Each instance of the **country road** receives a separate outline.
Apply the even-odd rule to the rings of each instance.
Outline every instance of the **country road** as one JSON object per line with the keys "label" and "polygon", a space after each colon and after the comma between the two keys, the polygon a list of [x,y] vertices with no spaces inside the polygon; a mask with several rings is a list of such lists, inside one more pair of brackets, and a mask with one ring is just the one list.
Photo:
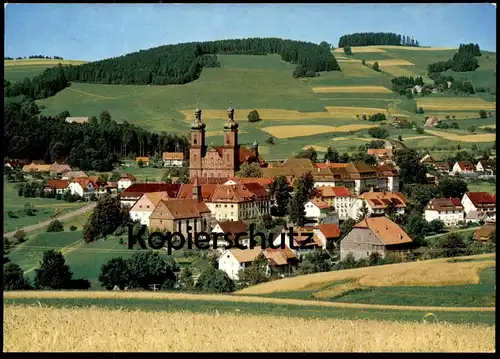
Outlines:
{"label": "country road", "polygon": [[[63,221],[82,214],[92,210],[97,204],[94,202],[86,206],[80,208],[74,211],[61,215],[57,217],[58,220]],[[51,219],[46,221],[20,228],[26,233],[28,233],[46,227],[54,219]],[[4,234],[4,237],[8,238],[13,237],[17,230]]]}

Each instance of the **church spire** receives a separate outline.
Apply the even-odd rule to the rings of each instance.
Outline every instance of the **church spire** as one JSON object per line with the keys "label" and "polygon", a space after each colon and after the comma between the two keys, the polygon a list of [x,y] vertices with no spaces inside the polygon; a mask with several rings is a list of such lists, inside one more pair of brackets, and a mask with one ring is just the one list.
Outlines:
{"label": "church spire", "polygon": [[207,126],[202,122],[201,118],[201,115],[202,111],[199,107],[199,102],[195,111],[195,117],[191,126],[192,129],[203,129]]}
{"label": "church spire", "polygon": [[228,119],[226,125],[223,127],[226,129],[236,129],[238,128],[238,124],[234,121],[234,108],[232,108],[232,106],[231,101],[228,110],[227,109],[228,114]]}

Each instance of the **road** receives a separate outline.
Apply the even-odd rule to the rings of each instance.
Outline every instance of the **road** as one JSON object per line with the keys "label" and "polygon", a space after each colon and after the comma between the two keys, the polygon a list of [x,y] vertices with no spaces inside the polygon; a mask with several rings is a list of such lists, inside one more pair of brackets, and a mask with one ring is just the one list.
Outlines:
{"label": "road", "polygon": [[463,229],[455,230],[450,231],[434,235],[426,237],[425,238],[426,240],[446,235],[452,233],[459,233],[469,231],[474,231],[480,228],[480,226],[476,227],[471,227]]}
{"label": "road", "polygon": [[[94,202],[90,204],[80,208],[74,211],[61,215],[57,217],[58,220],[63,221],[82,214],[87,212],[93,210],[97,203]],[[49,225],[49,223],[54,219],[52,219],[36,224],[27,226],[19,229],[24,231],[26,233],[41,229]],[[14,236],[17,230],[4,234],[4,238],[5,237],[9,238]]]}

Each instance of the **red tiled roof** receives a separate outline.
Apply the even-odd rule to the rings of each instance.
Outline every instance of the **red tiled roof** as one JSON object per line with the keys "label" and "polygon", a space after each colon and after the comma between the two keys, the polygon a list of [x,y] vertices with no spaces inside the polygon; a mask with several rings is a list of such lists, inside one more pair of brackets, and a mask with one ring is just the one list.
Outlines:
{"label": "red tiled roof", "polygon": [[[210,202],[215,191],[218,185],[216,184],[204,184],[200,185],[201,189],[201,193],[203,201],[205,201]],[[178,199],[192,199],[193,191],[193,184],[182,184],[177,196]]]}
{"label": "red tiled roof", "polygon": [[248,202],[252,201],[257,198],[261,198],[267,194],[265,190],[260,184],[256,183],[246,183],[248,184],[225,185],[218,185],[212,197],[212,202],[230,202],[237,203]]}
{"label": "red tiled roof", "polygon": [[336,238],[340,237],[340,229],[338,225],[336,224],[320,224],[315,227],[317,227],[319,231],[321,231],[326,238]]}
{"label": "red tiled roof", "polygon": [[393,201],[396,208],[402,208],[406,207],[406,198],[402,193],[398,192],[365,192],[358,197],[365,199],[372,208],[387,208],[389,201]]}
{"label": "red tiled roof", "polygon": [[65,180],[51,179],[50,181],[49,179],[45,185],[46,188],[63,189],[67,188],[70,182],[69,180]]}
{"label": "red tiled roof", "polygon": [[324,197],[349,197],[350,195],[349,191],[346,187],[338,186],[334,187],[328,186],[319,186],[315,188],[315,189],[320,192],[320,195]]}
{"label": "red tiled roof", "polygon": [[356,228],[367,228],[371,230],[385,245],[390,245],[407,243],[411,243],[413,241],[411,239],[403,229],[386,217],[384,216],[382,217],[369,217],[364,219],[353,227]]}
{"label": "red tiled roof", "polygon": [[243,221],[239,220],[237,221],[222,221],[218,222],[218,224],[224,233],[231,233],[233,234],[242,232],[246,232],[247,229],[246,225]]}
{"label": "red tiled roof", "polygon": [[319,199],[315,198],[313,198],[312,200],[311,198],[311,203],[312,203],[316,206],[321,209],[329,209],[330,207],[331,206],[327,203]]}
{"label": "red tiled roof", "polygon": [[[160,201],[172,215],[176,219],[181,219],[200,218],[202,213],[211,213],[207,206],[203,202],[199,202],[193,199],[173,199],[171,200],[162,200]],[[150,217],[150,219],[162,219],[168,213],[162,212],[163,206],[162,208],[159,203],[153,212]]]}
{"label": "red tiled roof", "polygon": [[119,181],[123,179],[128,179],[132,181],[136,181],[137,179],[136,177],[129,173],[126,173],[122,175],[118,180]]}
{"label": "red tiled roof", "polygon": [[473,171],[474,168],[473,167],[472,163],[468,161],[459,161],[457,162],[459,166],[462,170],[469,171]]}
{"label": "red tiled roof", "polygon": [[176,198],[182,185],[180,184],[154,183],[152,183],[134,183],[119,194],[119,198],[128,197],[132,197],[136,198],[141,197],[144,193],[155,192],[167,192],[169,198]]}
{"label": "red tiled roof", "polygon": [[496,204],[496,195],[490,195],[489,193],[485,192],[467,192],[466,194],[474,205],[477,206]]}
{"label": "red tiled roof", "polygon": [[459,198],[440,198],[438,199],[434,199],[430,200],[428,204],[426,205],[425,210],[434,210],[439,212],[444,211],[456,211],[463,210],[463,207]]}

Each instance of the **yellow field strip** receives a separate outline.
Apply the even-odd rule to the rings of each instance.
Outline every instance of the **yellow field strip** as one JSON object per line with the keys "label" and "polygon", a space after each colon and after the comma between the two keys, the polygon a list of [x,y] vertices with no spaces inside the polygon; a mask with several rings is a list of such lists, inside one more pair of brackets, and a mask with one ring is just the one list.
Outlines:
{"label": "yellow field strip", "polygon": [[480,98],[474,98],[452,97],[450,98],[429,98],[425,99],[417,100],[417,106],[422,107],[427,111],[444,111],[451,110],[449,111],[472,110],[495,110],[497,104],[490,102],[486,101]]}
{"label": "yellow field strip", "polygon": [[382,86],[328,86],[324,87],[312,87],[313,92],[318,93],[391,93],[392,91]]}
{"label": "yellow field strip", "polygon": [[441,131],[429,130],[425,130],[425,132],[445,139],[453,141],[468,142],[494,142],[497,135],[488,133],[488,134],[463,135],[459,135],[454,133],[449,133]]}
{"label": "yellow field strip", "polygon": [[[352,53],[382,53],[387,52],[380,47],[361,46],[359,47],[355,46],[354,45],[351,49]],[[333,53],[344,53],[344,49],[342,48],[336,48]]]}
{"label": "yellow field strip", "polygon": [[[4,309],[4,352],[230,352],[449,352],[495,352],[495,327],[484,325],[380,321],[290,317],[286,316],[256,315],[236,309],[238,313],[219,313],[216,309],[204,313],[182,312],[154,312],[139,310],[109,309],[96,307],[82,308],[60,308],[6,305]],[[271,328],[274,340],[263,334],[263,328]],[[304,333],[315,333],[312,336]]]}
{"label": "yellow field strip", "polygon": [[231,294],[198,294],[163,292],[154,292],[146,291],[142,292],[114,291],[10,291],[4,292],[4,299],[12,300],[23,298],[39,299],[50,298],[69,299],[78,298],[101,299],[155,299],[201,301],[240,302],[255,303],[286,304],[302,306],[309,306],[339,308],[380,309],[400,310],[405,311],[409,310],[416,311],[442,311],[447,312],[451,311],[464,312],[495,312],[495,307],[442,307],[408,306],[384,305],[349,303],[311,300],[291,299],[250,296]]}
{"label": "yellow field strip", "polygon": [[382,67],[383,70],[385,66],[391,66],[389,67],[398,66],[414,66],[414,64],[406,60],[400,59],[390,59],[384,60],[386,59],[382,60],[368,60],[367,59],[366,64],[370,65],[370,66],[374,64],[374,62],[378,62],[379,66]]}
{"label": "yellow field strip", "polygon": [[75,65],[84,64],[89,61],[71,60],[54,60],[30,59],[26,59],[28,60],[22,59],[24,60],[4,60],[4,67],[30,66],[37,66],[46,65],[48,66],[61,64],[64,65]]}

